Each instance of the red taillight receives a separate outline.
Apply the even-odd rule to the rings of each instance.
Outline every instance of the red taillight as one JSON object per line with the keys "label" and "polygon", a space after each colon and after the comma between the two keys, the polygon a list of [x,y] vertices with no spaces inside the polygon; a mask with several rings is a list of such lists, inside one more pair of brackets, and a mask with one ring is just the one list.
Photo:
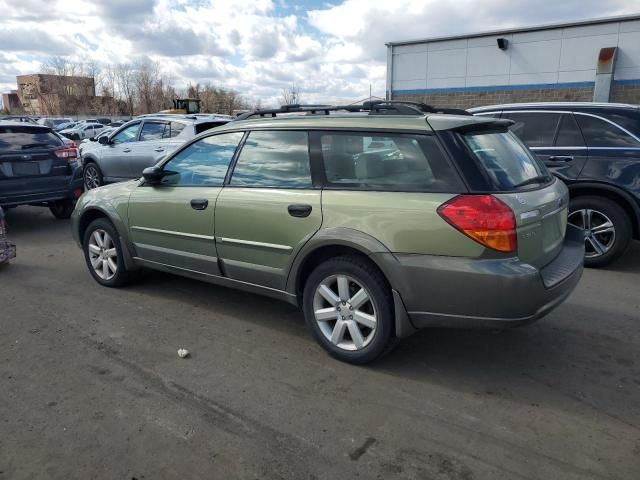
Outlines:
{"label": "red taillight", "polygon": [[513,212],[504,202],[491,195],[460,195],[441,205],[437,211],[440,216],[458,230],[479,243],[489,248],[503,252],[515,252],[517,248],[516,224]]}
{"label": "red taillight", "polygon": [[55,150],[55,154],[57,158],[61,159],[72,160],[77,158],[78,156],[78,152],[76,148],[74,147],[69,146],[65,146],[65,147]]}

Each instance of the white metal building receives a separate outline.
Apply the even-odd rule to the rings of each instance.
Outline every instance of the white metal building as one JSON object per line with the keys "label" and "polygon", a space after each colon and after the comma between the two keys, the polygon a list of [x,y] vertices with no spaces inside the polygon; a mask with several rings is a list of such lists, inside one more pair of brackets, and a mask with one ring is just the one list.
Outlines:
{"label": "white metal building", "polygon": [[[387,43],[387,95],[391,98],[420,98],[433,101],[445,95],[464,106],[480,105],[487,102],[547,100],[592,100],[595,92],[599,100],[634,101],[640,104],[640,15],[615,17],[587,21],[490,32],[461,36]],[[596,87],[596,83],[602,83],[605,87]]]}

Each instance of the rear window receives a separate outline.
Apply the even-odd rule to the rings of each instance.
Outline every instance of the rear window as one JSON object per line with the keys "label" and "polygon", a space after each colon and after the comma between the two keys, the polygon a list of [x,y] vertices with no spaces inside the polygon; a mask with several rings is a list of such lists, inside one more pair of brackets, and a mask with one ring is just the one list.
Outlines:
{"label": "rear window", "polygon": [[427,135],[356,133],[327,132],[320,134],[320,140],[326,180],[329,186],[400,191],[422,191],[445,192],[456,191],[461,188],[459,179],[444,157],[434,137]]}
{"label": "rear window", "polygon": [[490,132],[488,133],[471,133],[463,135],[464,141],[477,160],[493,188],[498,191],[506,191],[532,185],[536,183],[543,184],[548,183],[552,179],[546,168],[511,132]]}
{"label": "rear window", "polygon": [[60,146],[64,143],[54,134],[50,130],[46,130],[41,128],[36,129],[26,126],[0,126],[0,150],[23,150],[39,148],[47,148]]}

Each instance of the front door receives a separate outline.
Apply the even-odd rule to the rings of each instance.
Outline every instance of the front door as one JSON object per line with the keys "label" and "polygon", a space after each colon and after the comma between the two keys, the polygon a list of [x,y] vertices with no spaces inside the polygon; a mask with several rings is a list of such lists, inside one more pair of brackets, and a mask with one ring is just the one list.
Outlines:
{"label": "front door", "polygon": [[311,178],[308,133],[299,131],[253,131],[249,135],[239,155],[229,183],[220,194],[216,207],[215,232],[218,253],[229,278],[280,290],[284,289],[289,265],[293,257],[320,227],[322,222],[321,199],[321,190],[313,187]]}
{"label": "front door", "polygon": [[144,260],[185,270],[214,275],[220,275],[214,238],[214,217],[216,202],[235,151],[243,136],[242,132],[236,132],[209,136],[191,144],[177,153],[162,168],[168,173],[158,185],[140,185],[130,197],[129,212],[129,225],[132,239],[138,256]]}
{"label": "front door", "polygon": [[123,179],[130,178],[129,162],[130,162],[134,146],[138,139],[138,134],[140,127],[140,122],[135,122],[125,127],[112,136],[111,136],[108,144],[101,147],[101,158],[100,167],[102,170],[103,176],[110,180]]}

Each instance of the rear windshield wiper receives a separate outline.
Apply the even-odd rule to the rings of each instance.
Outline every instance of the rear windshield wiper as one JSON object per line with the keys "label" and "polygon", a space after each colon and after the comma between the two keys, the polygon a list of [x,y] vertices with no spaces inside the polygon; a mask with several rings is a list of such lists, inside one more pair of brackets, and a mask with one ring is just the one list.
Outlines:
{"label": "rear windshield wiper", "polygon": [[547,182],[552,178],[548,175],[539,175],[528,179],[513,186],[512,188],[517,188],[528,185],[536,183],[542,183]]}
{"label": "rear windshield wiper", "polygon": [[24,150],[33,148],[44,147],[51,147],[51,145],[47,143],[31,143],[33,144],[28,144],[22,145],[21,149]]}

